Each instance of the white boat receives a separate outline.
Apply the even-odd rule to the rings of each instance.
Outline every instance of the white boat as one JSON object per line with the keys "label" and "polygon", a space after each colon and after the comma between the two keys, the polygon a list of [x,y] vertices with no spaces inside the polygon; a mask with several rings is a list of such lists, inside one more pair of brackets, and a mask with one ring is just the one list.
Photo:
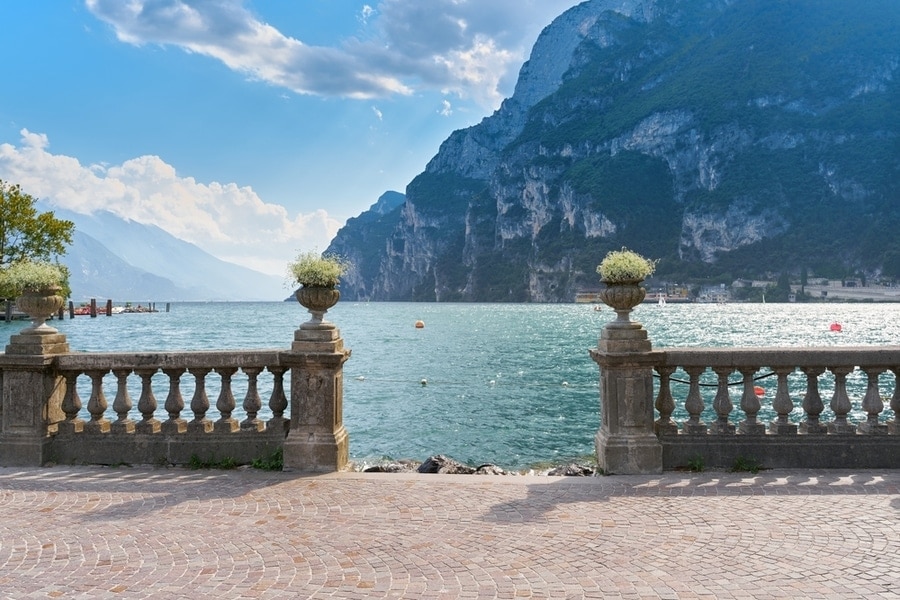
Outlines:
{"label": "white boat", "polygon": [[659,295],[658,300],[658,306],[665,306],[666,304],[666,300],[665,296],[661,295]]}

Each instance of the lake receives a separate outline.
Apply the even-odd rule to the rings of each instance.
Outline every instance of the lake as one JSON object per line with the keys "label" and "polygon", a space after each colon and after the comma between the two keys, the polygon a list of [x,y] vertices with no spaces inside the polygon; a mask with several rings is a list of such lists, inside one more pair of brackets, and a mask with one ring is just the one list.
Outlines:
{"label": "lake", "polygon": [[[326,317],[338,326],[352,355],[344,367],[344,423],[350,435],[351,460],[361,463],[387,458],[422,460],[438,452],[472,464],[493,463],[512,469],[576,459],[593,453],[593,439],[599,424],[598,368],[587,352],[596,345],[602,326],[616,315],[605,305],[598,312],[589,304],[465,304],[340,302]],[[669,304],[665,306],[640,305],[631,316],[644,325],[655,348],[682,346],[811,346],[900,344],[900,304]],[[123,351],[288,348],[298,325],[310,316],[296,303],[172,303],[170,312],[145,313],[68,319],[50,322],[66,335],[73,351]],[[26,325],[26,322],[0,323],[0,344]],[[859,399],[864,392],[864,380],[849,378],[849,393]],[[86,403],[90,387],[87,377],[79,379],[79,392]],[[840,333],[829,331],[832,321],[843,325]],[[115,396],[112,377],[107,398]],[[189,403],[190,385],[182,389]]]}

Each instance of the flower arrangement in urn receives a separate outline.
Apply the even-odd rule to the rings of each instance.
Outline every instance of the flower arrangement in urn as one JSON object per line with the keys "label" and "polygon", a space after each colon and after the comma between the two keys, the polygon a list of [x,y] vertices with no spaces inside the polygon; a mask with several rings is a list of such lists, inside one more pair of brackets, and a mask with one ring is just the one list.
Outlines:
{"label": "flower arrangement in urn", "polygon": [[610,251],[597,268],[603,282],[607,287],[598,294],[604,303],[613,308],[617,313],[619,322],[624,325],[629,322],[628,316],[632,309],[643,301],[647,292],[638,284],[654,272],[657,261],[649,259],[624,247],[620,251]]}
{"label": "flower arrangement in urn", "polygon": [[340,297],[340,293],[336,288],[349,266],[347,262],[340,257],[333,255],[322,255],[314,251],[300,253],[288,266],[288,270],[293,282],[302,286],[294,292],[297,299],[313,316],[308,325],[317,326],[322,324],[324,313],[336,304]]}
{"label": "flower arrangement in urn", "polygon": [[32,326],[25,331],[41,333],[51,333],[57,331],[45,325],[45,321],[62,307],[64,300],[61,294],[68,278],[67,270],[62,265],[46,262],[23,260],[13,263],[0,271],[0,294],[11,297],[17,297],[16,302],[17,307],[32,317]]}
{"label": "flower arrangement in urn", "polygon": [[0,290],[5,295],[16,296],[26,292],[34,292],[54,288],[61,289],[66,279],[66,273],[61,265],[45,262],[35,262],[27,260],[22,260],[13,263],[0,271]]}
{"label": "flower arrangement in urn", "polygon": [[637,283],[654,273],[657,261],[648,259],[635,252],[623,247],[620,251],[610,251],[597,268],[603,282],[608,284]]}

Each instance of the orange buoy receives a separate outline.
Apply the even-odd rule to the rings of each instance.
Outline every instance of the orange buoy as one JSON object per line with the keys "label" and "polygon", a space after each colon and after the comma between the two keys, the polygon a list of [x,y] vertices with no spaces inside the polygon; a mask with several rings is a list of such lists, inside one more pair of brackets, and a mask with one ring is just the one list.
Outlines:
{"label": "orange buoy", "polygon": [[415,324],[415,327],[419,329],[424,328],[425,325],[423,320],[417,320]]}
{"label": "orange buoy", "polygon": [[754,386],[754,391],[755,395],[760,397],[765,395],[765,390],[763,387],[759,386]]}
{"label": "orange buoy", "polygon": [[830,326],[830,331],[835,332],[841,332],[842,328],[841,324],[837,322],[833,322]]}

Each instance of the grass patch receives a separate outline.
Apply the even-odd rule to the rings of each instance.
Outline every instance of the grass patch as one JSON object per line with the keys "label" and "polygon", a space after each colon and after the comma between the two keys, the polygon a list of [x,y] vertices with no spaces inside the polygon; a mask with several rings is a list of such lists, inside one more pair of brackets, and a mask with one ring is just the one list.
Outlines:
{"label": "grass patch", "polygon": [[216,469],[229,470],[237,468],[238,464],[234,458],[226,457],[219,460],[214,459],[208,459],[204,460],[199,458],[196,454],[191,456],[188,466],[193,470],[204,469]]}
{"label": "grass patch", "polygon": [[254,459],[251,463],[252,468],[268,471],[281,471],[283,468],[283,449],[279,448],[267,457]]}
{"label": "grass patch", "polygon": [[760,462],[753,458],[746,458],[738,455],[733,464],[731,470],[733,472],[748,472],[754,474],[758,473],[763,468]]}

